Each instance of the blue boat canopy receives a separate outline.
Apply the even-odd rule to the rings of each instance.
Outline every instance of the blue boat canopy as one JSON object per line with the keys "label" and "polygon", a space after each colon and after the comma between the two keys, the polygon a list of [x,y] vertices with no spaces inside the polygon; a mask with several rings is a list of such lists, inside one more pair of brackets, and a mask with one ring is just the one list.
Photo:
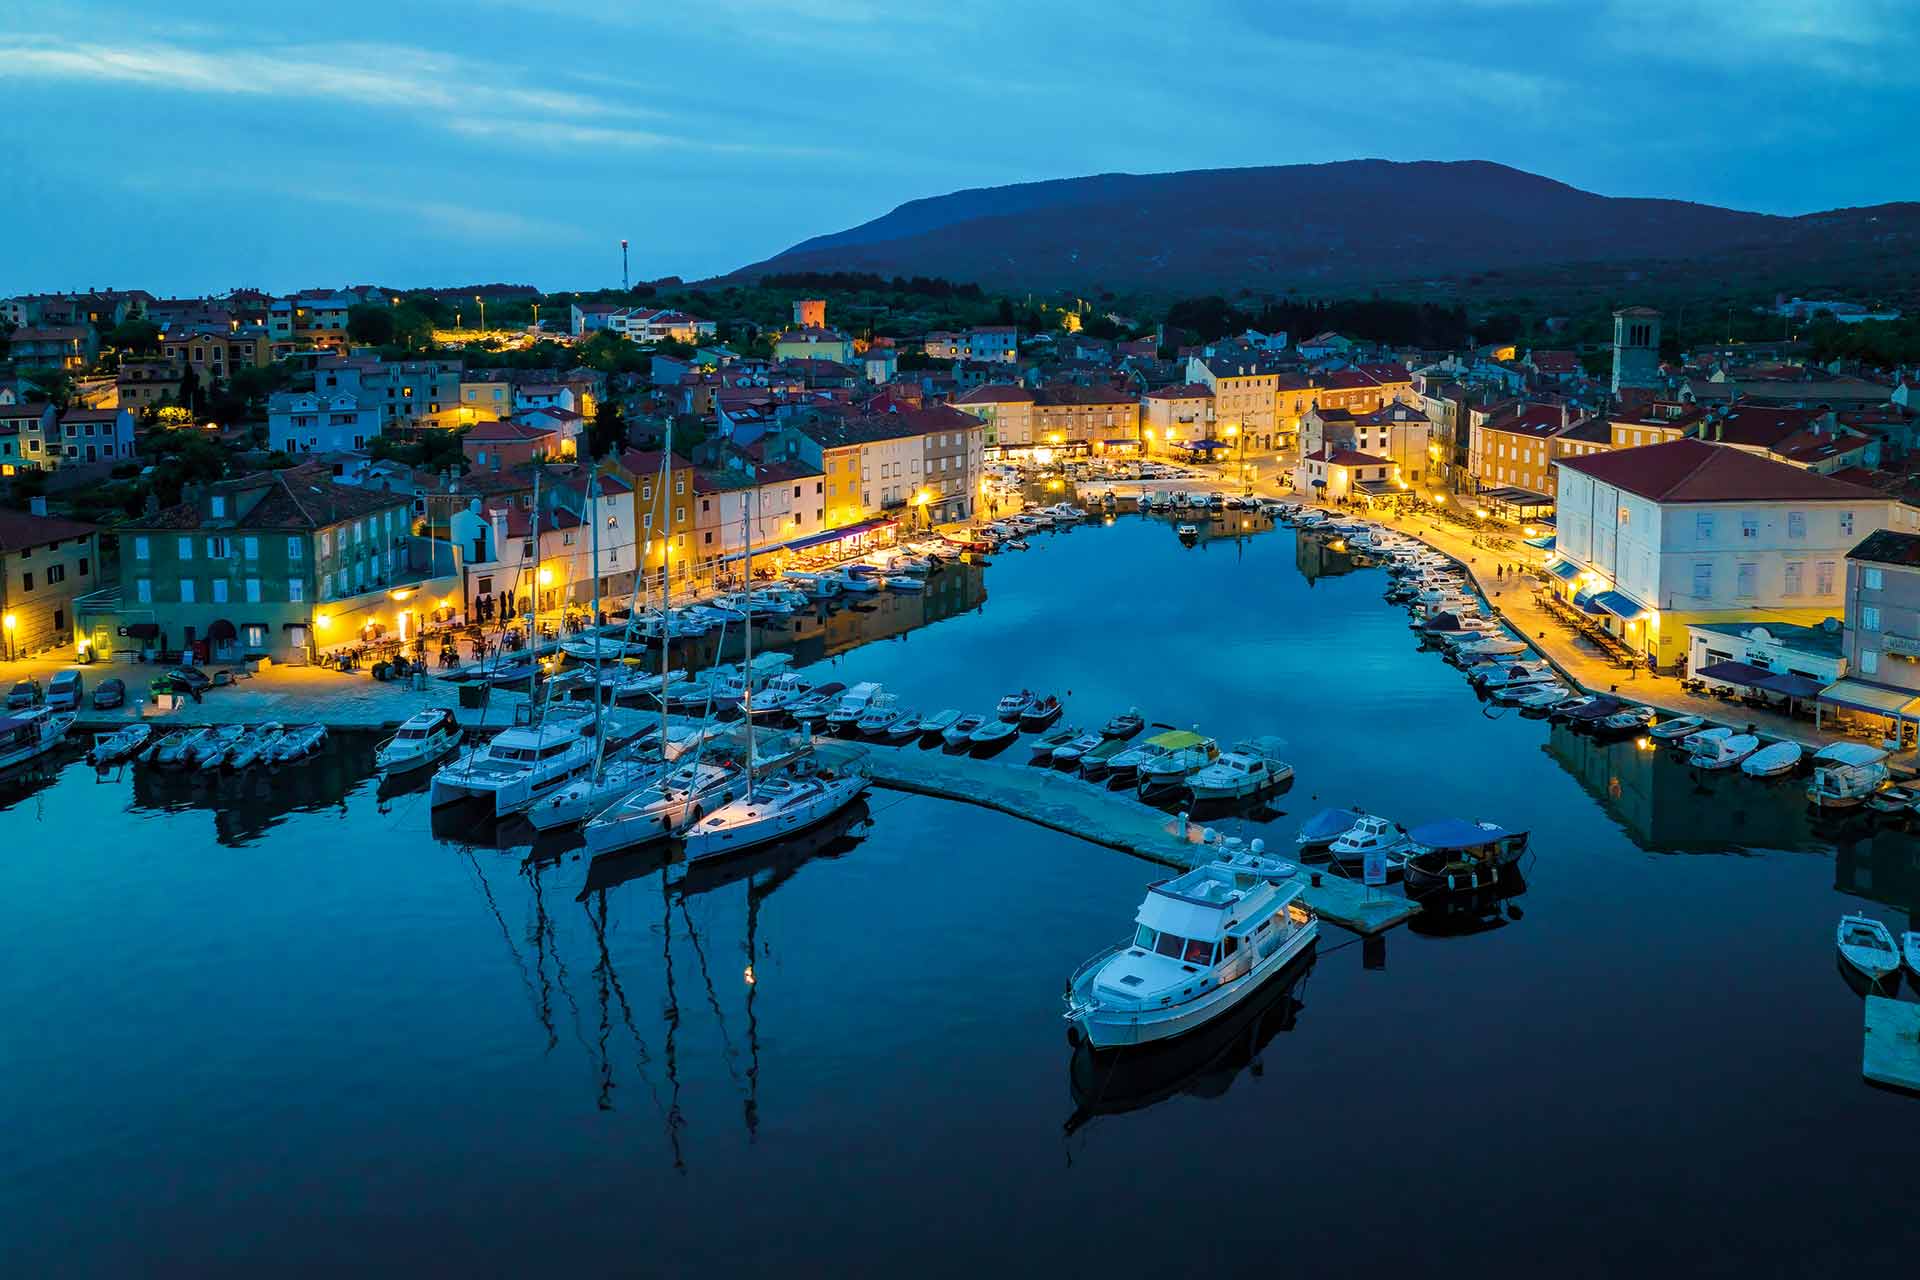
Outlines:
{"label": "blue boat canopy", "polygon": [[1505,839],[1512,834],[1496,826],[1485,826],[1461,820],[1442,820],[1415,828],[1409,832],[1410,839],[1416,844],[1435,850],[1475,848]]}
{"label": "blue boat canopy", "polygon": [[1578,576],[1579,570],[1569,561],[1562,560],[1548,567],[1548,572],[1563,581],[1569,581]]}
{"label": "blue boat canopy", "polygon": [[1299,831],[1300,838],[1309,842],[1333,839],[1354,827],[1365,815],[1353,809],[1336,808],[1324,810],[1303,822]]}

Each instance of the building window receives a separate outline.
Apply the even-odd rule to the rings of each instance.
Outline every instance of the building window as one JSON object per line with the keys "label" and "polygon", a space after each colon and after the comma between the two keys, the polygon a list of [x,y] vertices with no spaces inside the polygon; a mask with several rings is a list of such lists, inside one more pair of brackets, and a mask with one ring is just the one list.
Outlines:
{"label": "building window", "polygon": [[226,603],[228,598],[228,581],[221,578],[213,578],[210,584],[210,595],[213,603]]}
{"label": "building window", "polygon": [[1696,518],[1696,541],[1709,542],[1714,538],[1714,516],[1709,513],[1697,513]]}
{"label": "building window", "polygon": [[139,603],[152,603],[152,583],[150,579],[140,577],[136,582],[136,596]]}
{"label": "building window", "polygon": [[179,559],[183,561],[191,561],[193,557],[193,538],[183,536],[178,539],[177,553]]}
{"label": "building window", "polygon": [[1861,649],[1859,653],[1859,668],[1862,673],[1871,675],[1877,673],[1879,652],[1872,649]]}
{"label": "building window", "polygon": [[304,581],[299,578],[290,578],[288,582],[288,598],[290,602],[298,603],[304,601]]}
{"label": "building window", "polygon": [[1865,568],[1862,573],[1862,586],[1864,590],[1878,591],[1883,589],[1884,583],[1883,570],[1876,568]]}
{"label": "building window", "polygon": [[33,573],[27,572],[22,574],[22,584],[24,592],[32,592],[34,589]]}
{"label": "building window", "polygon": [[54,564],[49,566],[45,572],[45,581],[48,586],[65,580],[65,565]]}
{"label": "building window", "polygon": [[1784,595],[1788,597],[1796,597],[1802,594],[1803,575],[1804,565],[1800,562],[1789,562],[1785,566]]}
{"label": "building window", "polygon": [[1849,535],[1853,534],[1854,523],[1853,512],[1840,512],[1839,517],[1840,532],[1844,535]]}
{"label": "building window", "polygon": [[1863,631],[1876,632],[1880,630],[1880,612],[1878,608],[1873,606],[1864,606],[1860,612],[1860,626]]}
{"label": "building window", "polygon": [[1744,562],[1737,565],[1736,596],[1740,598],[1752,598],[1756,593],[1757,567],[1753,562]]}
{"label": "building window", "polygon": [[139,561],[146,561],[150,559],[150,542],[147,536],[137,536],[133,539],[135,559]]}
{"label": "building window", "polygon": [[1788,538],[1793,539],[1804,539],[1806,535],[1806,518],[1803,512],[1789,512],[1788,517]]}
{"label": "building window", "polygon": [[193,603],[195,599],[195,580],[188,578],[181,578],[179,582],[179,597],[181,603]]}
{"label": "building window", "polygon": [[1833,594],[1836,562],[1818,562],[1816,566],[1816,594],[1823,596],[1829,596]]}
{"label": "building window", "polygon": [[248,578],[245,585],[247,603],[260,603],[262,598],[261,583],[259,578]]}
{"label": "building window", "polygon": [[1758,533],[1758,520],[1744,517],[1741,523],[1743,539],[1757,539]]}
{"label": "building window", "polygon": [[290,562],[297,563],[303,559],[303,539],[297,536],[288,536],[287,541],[287,557]]}

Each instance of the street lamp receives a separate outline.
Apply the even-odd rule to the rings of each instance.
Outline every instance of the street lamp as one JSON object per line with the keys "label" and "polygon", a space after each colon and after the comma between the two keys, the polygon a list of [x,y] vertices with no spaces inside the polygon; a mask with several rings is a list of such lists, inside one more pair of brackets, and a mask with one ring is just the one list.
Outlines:
{"label": "street lamp", "polygon": [[479,307],[480,313],[480,329],[484,333],[486,329],[484,298],[480,295],[476,294],[473,298]]}
{"label": "street lamp", "polygon": [[3,617],[7,656],[10,662],[14,656],[14,635],[16,624],[16,615],[10,612]]}

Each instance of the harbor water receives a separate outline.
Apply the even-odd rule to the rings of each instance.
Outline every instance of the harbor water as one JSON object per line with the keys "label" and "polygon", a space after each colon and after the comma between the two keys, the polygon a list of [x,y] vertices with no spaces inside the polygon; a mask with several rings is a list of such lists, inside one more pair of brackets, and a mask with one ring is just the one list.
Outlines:
{"label": "harbor water", "polygon": [[1483,818],[1533,833],[1524,891],[1363,941],[1326,927],[1317,954],[1240,1015],[1188,1045],[1096,1061],[1066,1043],[1060,993],[1077,964],[1124,935],[1155,865],[993,812],[885,791],[803,843],[689,871],[647,855],[596,862],[501,831],[480,844],[432,836],[423,792],[378,784],[370,739],[337,734],[314,761],[218,784],[69,762],[0,791],[0,893],[8,920],[0,976],[0,1229],[13,1275],[587,1272],[709,1276],[787,1271],[977,1275],[982,1268],[1163,1273],[1471,1268],[1479,1274],[1816,1274],[1856,1265],[1910,1270],[1920,1244],[1909,1173],[1920,1139],[1920,1101],[1861,1082],[1861,998],[1836,968],[1834,921],[1855,909],[1908,929],[1920,890],[1920,840],[1862,819],[1815,821],[1796,782],[1697,774],[1666,752],[1594,740],[1485,706],[1382,599],[1382,572],[1238,512],[1189,548],[1167,521],[1122,515],[935,578],[927,591],[768,630],[821,678],[879,681],[920,709],[984,710],[1012,687],[1060,693],[1070,722],[1095,727],[1120,710],[1219,738],[1279,734],[1297,771],[1290,791],[1220,829],[1286,847],[1300,819],[1338,803],[1399,819]]}

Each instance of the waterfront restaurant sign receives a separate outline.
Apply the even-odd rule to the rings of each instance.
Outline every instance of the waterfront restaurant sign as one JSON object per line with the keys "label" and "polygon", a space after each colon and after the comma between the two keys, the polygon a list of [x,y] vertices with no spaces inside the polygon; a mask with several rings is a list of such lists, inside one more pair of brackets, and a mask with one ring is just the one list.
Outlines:
{"label": "waterfront restaurant sign", "polygon": [[1882,633],[1882,650],[1891,655],[1909,658],[1920,658],[1920,640],[1891,633]]}

